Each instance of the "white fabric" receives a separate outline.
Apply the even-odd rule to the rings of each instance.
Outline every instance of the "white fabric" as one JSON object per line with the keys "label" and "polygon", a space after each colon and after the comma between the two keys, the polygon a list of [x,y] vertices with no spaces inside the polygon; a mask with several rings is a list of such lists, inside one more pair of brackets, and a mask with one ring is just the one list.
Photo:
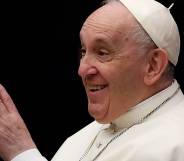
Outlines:
{"label": "white fabric", "polygon": [[18,155],[14,158],[10,161],[47,161],[40,153],[37,149],[31,149],[29,150],[28,150]]}
{"label": "white fabric", "polygon": [[[167,88],[152,96],[133,107],[127,112],[120,117],[113,121],[113,124],[115,124],[117,129],[121,128],[125,128],[128,127],[137,122],[142,118],[147,115],[147,114],[153,110],[169,97],[174,93],[179,86],[176,80],[175,80],[170,87]],[[168,107],[167,110],[169,110]]]}
{"label": "white fabric", "polygon": [[[97,159],[96,161],[165,161],[183,161],[184,155],[184,96],[180,89],[177,94],[152,115],[144,122],[131,128],[111,143],[109,145]],[[178,83],[175,81],[171,86],[146,100],[134,107],[132,107],[130,111],[120,117],[111,124],[107,124],[103,125],[98,123],[95,121],[90,124],[72,136],[68,138],[60,148],[51,161],[78,161],[87,149],[89,149],[89,153],[84,157],[82,161],[90,161],[94,158],[110,139],[116,135],[119,131],[126,127],[130,126],[142,117],[151,111],[157,106],[174,93],[178,87]],[[45,161],[41,156],[36,159],[30,159],[35,154],[33,153],[30,154],[25,152],[21,154],[22,160],[19,159],[20,155],[16,157],[16,160],[11,161]]]}
{"label": "white fabric", "polygon": [[161,48],[165,49],[168,53],[169,60],[175,65],[177,64],[180,51],[180,38],[178,29],[177,25],[170,12],[168,8],[165,7],[161,4],[154,0],[120,0],[124,6],[128,8],[128,9],[133,15],[141,25],[151,38],[158,47]]}
{"label": "white fabric", "polygon": [[[101,154],[96,161],[160,161],[183,161],[184,157],[184,98],[183,94],[180,90],[174,97],[165,104],[143,123],[138,125],[134,126],[127,131],[111,143],[107,147]],[[89,125],[83,129],[66,140],[65,142],[58,151],[52,160],[53,161],[78,161],[88,148],[89,151],[82,161],[91,161],[114,135],[114,129],[109,125],[102,125],[94,121],[94,122]],[[118,119],[114,123],[117,128],[126,127],[130,125],[138,119],[145,112],[145,108],[148,114],[150,110],[155,108],[155,105],[160,104],[176,90],[178,86],[177,81],[165,90],[150,98],[141,103],[132,109],[129,114],[123,115]],[[124,117],[128,120],[125,124],[120,121],[125,120]],[[133,111],[136,109],[136,112]]]}

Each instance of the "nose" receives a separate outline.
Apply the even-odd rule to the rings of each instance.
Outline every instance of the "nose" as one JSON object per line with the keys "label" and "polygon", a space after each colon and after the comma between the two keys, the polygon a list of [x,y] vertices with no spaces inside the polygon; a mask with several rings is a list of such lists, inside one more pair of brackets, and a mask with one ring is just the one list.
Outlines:
{"label": "nose", "polygon": [[81,59],[78,71],[79,76],[83,78],[84,78],[89,75],[95,75],[97,72],[97,70],[95,66],[94,67],[94,63],[92,59],[93,58],[91,58],[86,55]]}

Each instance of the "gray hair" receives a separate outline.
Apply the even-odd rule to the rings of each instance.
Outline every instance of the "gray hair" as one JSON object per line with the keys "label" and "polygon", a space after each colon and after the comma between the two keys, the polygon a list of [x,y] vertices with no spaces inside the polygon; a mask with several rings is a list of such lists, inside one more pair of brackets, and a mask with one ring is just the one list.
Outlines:
{"label": "gray hair", "polygon": [[[148,52],[146,51],[153,48],[157,48],[156,44],[153,41],[147,33],[139,23],[137,22],[132,28],[132,29],[129,34],[130,37],[131,35],[131,37],[136,43],[140,45],[140,49],[143,53]],[[162,76],[163,76],[163,78],[169,79],[173,79],[174,77],[174,73],[175,69],[173,64],[169,62]],[[102,3],[102,5],[109,4],[107,3],[115,2],[113,1],[123,4],[118,0],[104,0]]]}
{"label": "gray hair", "polygon": [[[140,45],[140,49],[147,49],[151,47],[156,47],[155,43],[153,41],[147,33],[138,22],[137,23],[133,23],[135,24],[131,27],[133,29],[128,33],[128,37],[129,35],[136,43]],[[119,3],[122,4],[119,0],[104,0],[102,3],[102,5],[108,4],[109,3],[114,2],[114,1]]]}

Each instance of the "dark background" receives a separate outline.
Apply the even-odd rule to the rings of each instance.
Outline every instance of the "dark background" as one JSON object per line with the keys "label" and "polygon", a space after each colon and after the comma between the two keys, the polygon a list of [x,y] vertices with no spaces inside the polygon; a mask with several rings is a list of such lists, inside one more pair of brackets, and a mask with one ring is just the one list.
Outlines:
{"label": "dark background", "polygon": [[[75,1],[62,2],[52,11],[49,6],[51,4],[27,4],[23,3],[17,4],[7,4],[3,13],[5,17],[2,33],[2,50],[0,60],[0,83],[4,85],[12,97],[19,111],[26,123],[31,133],[33,138],[42,154],[50,160],[66,138],[74,133],[93,120],[87,113],[87,103],[85,93],[80,79],[77,74],[77,69],[79,64],[78,57],[78,50],[80,45],[79,36],[79,32],[83,22],[90,13],[99,5],[101,1],[95,0],[79,0]],[[176,3],[171,12],[177,21],[182,37],[182,43],[180,59],[176,69],[176,78],[184,91],[184,83],[182,77],[184,73],[184,47],[183,43],[184,31],[184,18],[182,12],[183,6],[181,0]],[[167,8],[172,1],[161,1]],[[19,7],[23,5],[25,7]]]}

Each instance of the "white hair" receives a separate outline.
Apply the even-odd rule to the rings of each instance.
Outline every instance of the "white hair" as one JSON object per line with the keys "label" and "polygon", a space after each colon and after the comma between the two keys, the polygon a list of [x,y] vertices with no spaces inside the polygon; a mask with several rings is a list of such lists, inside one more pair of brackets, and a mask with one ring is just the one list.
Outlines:
{"label": "white hair", "polygon": [[[135,42],[136,43],[140,45],[140,48],[141,52],[145,53],[146,52],[150,49],[155,48],[157,48],[156,44],[153,41],[147,33],[139,23],[138,20],[133,27],[132,25],[132,28],[130,32],[129,31],[128,36],[130,36]],[[164,77],[167,79],[173,79],[174,75],[174,66],[173,64],[169,62],[168,65],[165,70],[163,74],[163,78]],[[102,5],[108,4],[112,2],[117,2],[123,5],[119,0],[104,0],[102,3]]]}
{"label": "white hair", "polygon": [[[138,22],[132,27],[132,30],[128,33],[128,37],[129,35],[136,43],[140,45],[140,49],[147,49],[151,47],[156,47],[155,43],[153,41],[147,33]],[[119,0],[105,0],[102,2],[102,6],[103,5],[116,1],[114,2],[118,2],[122,4]]]}

